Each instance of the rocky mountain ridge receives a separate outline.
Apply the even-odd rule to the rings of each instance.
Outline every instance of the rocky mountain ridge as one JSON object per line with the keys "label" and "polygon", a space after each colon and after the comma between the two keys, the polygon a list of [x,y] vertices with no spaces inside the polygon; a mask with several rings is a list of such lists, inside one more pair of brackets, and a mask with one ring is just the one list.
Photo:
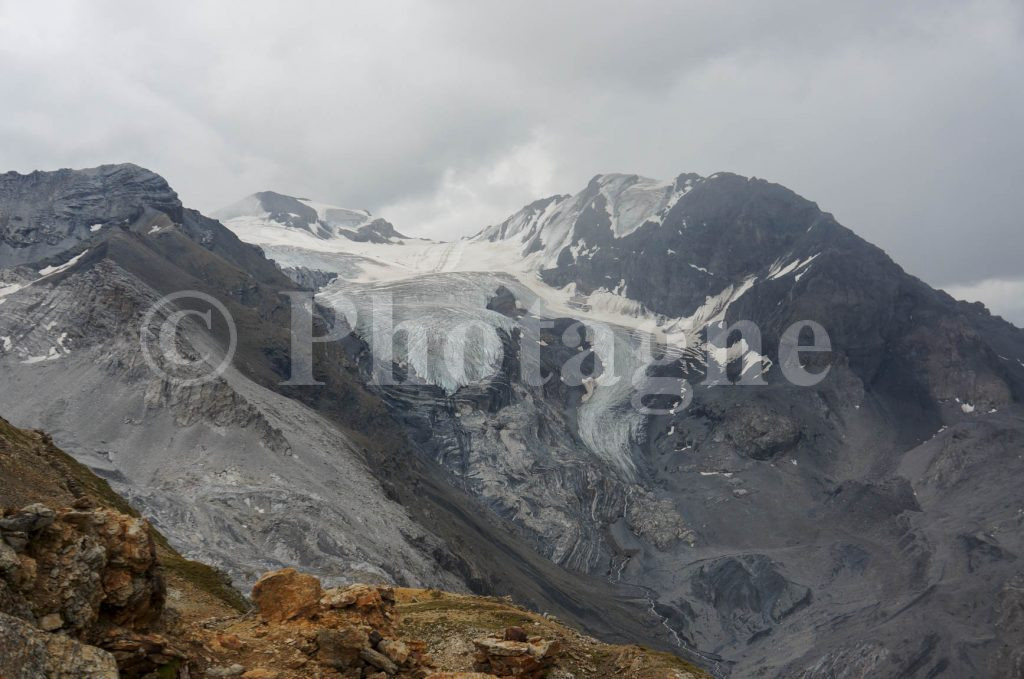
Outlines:
{"label": "rocky mountain ridge", "polygon": [[[191,555],[208,557],[252,582],[260,571],[297,563],[335,584],[376,576],[408,585],[443,576],[452,588],[503,594],[581,624],[607,639],[640,639],[698,660],[719,676],[1011,676],[1020,667],[1017,586],[1020,525],[1014,482],[1021,472],[1022,332],[976,306],[959,303],[915,279],[808,201],[771,183],[723,174],[656,182],[626,175],[600,176],[579,194],[542,201],[477,238],[447,244],[396,237],[384,242],[320,236],[258,213],[259,225],[226,219],[224,226],[185,209],[180,224],[164,211],[94,235],[59,257],[0,270],[12,287],[0,308],[1,365],[10,388],[0,405],[23,421],[50,426],[78,457],[109,476]],[[135,353],[138,311],[161,295],[190,286],[225,300],[245,330],[236,369],[208,388],[183,391],[155,382]],[[296,280],[317,286],[320,314],[338,321],[344,303],[360,310],[353,335],[316,349],[317,389],[286,388],[288,306],[279,298]],[[831,335],[831,348],[803,367],[829,374],[810,389],[784,380],[777,351],[783,330],[804,319],[816,320]],[[759,365],[766,385],[709,385],[706,323],[745,319],[761,328],[761,348],[731,340],[726,378]],[[368,307],[382,293],[394,299],[394,322],[420,324],[428,349],[425,360],[399,341],[383,366],[372,351]],[[600,380],[612,367],[649,385],[666,376],[687,378],[690,402],[644,415],[631,404],[635,384]],[[212,331],[187,326],[178,339],[195,352],[224,345],[225,334],[216,324]],[[660,337],[667,362],[636,358],[637,342],[648,334]],[[463,351],[480,370],[454,371],[436,360],[447,348]],[[118,419],[101,423],[73,395],[88,394]],[[567,383],[563,369],[575,357],[593,373],[581,383]],[[549,380],[540,385],[524,382],[520,368],[535,360]],[[536,321],[544,322],[536,357],[521,349]],[[494,337],[453,333],[466,321],[482,324]],[[579,323],[610,327],[610,340],[584,331]],[[696,340],[687,348],[670,344],[681,332]],[[397,383],[374,380],[389,370]]]}

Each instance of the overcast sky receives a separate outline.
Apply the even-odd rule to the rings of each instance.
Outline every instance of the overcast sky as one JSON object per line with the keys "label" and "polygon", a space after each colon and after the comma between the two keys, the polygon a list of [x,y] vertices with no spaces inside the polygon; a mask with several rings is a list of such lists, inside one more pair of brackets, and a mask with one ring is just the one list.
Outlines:
{"label": "overcast sky", "polygon": [[264,188],[375,212],[410,234],[447,238],[469,234],[543,195],[576,192],[597,172],[629,172],[660,178],[725,170],[775,180],[804,195],[895,257],[910,272],[1024,324],[1024,5],[1020,0],[895,2],[887,1],[607,2],[299,2],[179,3],[103,2],[34,3],[0,0],[0,171],[82,167],[127,160],[163,173],[188,205],[208,211]]}

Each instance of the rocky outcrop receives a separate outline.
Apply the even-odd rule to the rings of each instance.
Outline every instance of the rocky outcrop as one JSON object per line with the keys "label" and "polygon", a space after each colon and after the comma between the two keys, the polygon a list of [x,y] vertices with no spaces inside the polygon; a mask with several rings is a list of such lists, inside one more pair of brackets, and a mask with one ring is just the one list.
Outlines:
{"label": "rocky outcrop", "polygon": [[345,587],[328,589],[320,601],[321,606],[337,611],[346,611],[350,618],[354,616],[360,623],[386,633],[395,631],[398,620],[395,610],[395,590],[389,586],[376,586],[357,584]]}
{"label": "rocky outcrop", "polygon": [[103,637],[97,640],[97,645],[114,657],[121,677],[126,679],[151,677],[155,673],[159,676],[173,677],[187,679],[191,675],[189,655],[176,642],[158,634],[144,634],[118,627],[107,629]]}
{"label": "rocky outcrop", "polygon": [[712,406],[699,406],[694,408],[694,414],[706,416],[713,422],[712,441],[728,444],[742,455],[758,461],[765,461],[795,448],[801,439],[801,427],[796,420],[768,404],[750,399],[728,408]]}
{"label": "rocky outcrop", "polygon": [[271,622],[281,622],[293,619],[310,612],[318,605],[322,594],[320,582],[316,577],[298,572],[290,568],[265,574],[255,584],[252,591],[253,600],[263,618]]}
{"label": "rocky outcrop", "polygon": [[547,640],[537,636],[528,637],[522,628],[508,628],[503,635],[482,637],[472,641],[477,650],[475,658],[475,669],[502,677],[509,676],[522,677],[526,679],[539,679],[546,676],[557,660],[560,652],[560,646],[557,641]]}
{"label": "rocky outcrop", "polygon": [[432,665],[423,643],[395,638],[398,619],[395,609],[395,597],[393,588],[356,585],[323,591],[318,578],[289,569],[265,574],[253,587],[253,598],[262,619],[266,622],[292,628],[305,639],[308,652],[319,665],[345,673],[344,676],[367,676],[379,671],[388,676],[421,677],[427,673],[422,670]]}
{"label": "rocky outcrop", "polygon": [[627,522],[634,534],[649,541],[658,549],[665,550],[680,540],[692,546],[697,538],[696,533],[688,527],[670,499],[656,499],[653,494],[640,488],[634,495],[630,496],[626,506],[625,517]]}
{"label": "rocky outcrop", "polygon": [[144,520],[96,506],[85,496],[68,508],[54,509],[39,503],[4,513],[0,521],[0,609],[6,614],[3,625],[8,642],[23,645],[28,655],[13,662],[37,669],[38,674],[13,676],[54,677],[139,677],[159,669],[167,676],[178,676],[177,668],[185,666],[187,657],[168,640],[151,633],[164,611],[166,589],[150,527]]}
{"label": "rocky outcrop", "polygon": [[40,630],[24,620],[0,612],[0,677],[7,679],[119,679],[118,664],[110,653],[60,634],[53,634]]}
{"label": "rocky outcrop", "polygon": [[6,546],[0,551],[0,567],[11,610],[20,612],[48,631],[62,630],[76,637],[89,640],[97,638],[103,629],[110,626],[126,626],[143,630],[154,623],[162,611],[165,591],[162,577],[158,571],[155,546],[146,521],[101,508],[91,509],[85,501],[78,506],[54,510],[40,504],[28,506],[0,518],[0,534]]}
{"label": "rocky outcrop", "polygon": [[176,425],[185,429],[203,421],[214,427],[235,427],[252,431],[267,448],[279,453],[289,452],[289,444],[281,430],[271,425],[261,411],[248,401],[223,380],[218,379],[198,385],[182,386],[165,379],[155,378],[149,382],[145,395],[146,408],[156,410],[164,407],[174,413]]}

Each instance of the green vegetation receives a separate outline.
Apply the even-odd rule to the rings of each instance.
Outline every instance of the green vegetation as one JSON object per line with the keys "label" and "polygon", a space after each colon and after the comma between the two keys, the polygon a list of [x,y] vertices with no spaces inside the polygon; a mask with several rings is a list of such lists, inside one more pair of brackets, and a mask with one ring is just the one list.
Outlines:
{"label": "green vegetation", "polygon": [[81,486],[86,492],[85,494],[98,500],[102,505],[118,511],[129,516],[140,517],[139,512],[132,507],[126,500],[115,492],[109,485],[107,481],[97,476],[88,468],[63,451],[56,447],[49,438],[45,437],[44,441],[53,455],[65,465],[72,480]]}
{"label": "green vegetation", "polygon": [[175,551],[168,543],[165,537],[154,529],[154,539],[157,543],[160,563],[168,572],[173,573],[236,610],[244,613],[251,608],[250,602],[231,586],[224,573],[215,568],[205,564],[187,559]]}

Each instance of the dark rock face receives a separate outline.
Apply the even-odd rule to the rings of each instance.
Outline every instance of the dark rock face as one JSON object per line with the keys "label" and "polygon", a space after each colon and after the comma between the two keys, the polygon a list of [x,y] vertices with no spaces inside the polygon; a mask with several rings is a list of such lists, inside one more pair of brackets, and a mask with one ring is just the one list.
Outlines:
{"label": "dark rock face", "polygon": [[[603,191],[603,177],[594,178],[583,194],[588,201],[576,220],[571,241],[567,243],[555,268],[544,270],[545,279],[557,286],[573,281],[580,290],[588,292],[624,279],[631,298],[643,302],[649,309],[671,316],[689,316],[708,296],[717,294],[726,283],[738,283],[752,274],[771,266],[779,255],[796,247],[812,226],[830,228],[829,219],[812,203],[777,185],[725,173],[706,179],[691,174],[681,175],[673,182],[673,190],[693,187],[662,216],[660,223],[646,222],[630,234],[617,238],[613,232],[608,198]],[[580,255],[572,256],[571,247],[583,245]]]}
{"label": "dark rock face", "polygon": [[266,191],[255,194],[261,205],[271,216],[271,218],[294,228],[304,228],[317,234],[319,216],[316,210],[295,198],[270,191]]}
{"label": "dark rock face", "polygon": [[407,237],[398,232],[391,223],[381,219],[375,219],[371,222],[361,226],[353,231],[344,230],[339,233],[353,241],[360,242],[386,243],[393,239],[405,239]]}
{"label": "dark rock face", "polygon": [[518,302],[513,292],[501,285],[495,292],[494,296],[488,302],[486,308],[514,319],[522,313],[517,302]]}
{"label": "dark rock face", "polygon": [[[906,274],[879,249],[862,240],[809,201],[776,184],[725,173],[706,178],[682,174],[673,184],[674,190],[692,187],[656,221],[647,221],[626,236],[615,236],[605,176],[594,179],[581,196],[585,200],[555,265],[542,271],[544,279],[558,288],[572,282],[581,295],[621,285],[625,295],[654,312],[671,317],[687,317],[730,284],[737,288],[752,280],[754,285],[730,305],[724,321],[751,320],[760,327],[765,348],[776,347],[784,330],[796,321],[810,319],[822,324],[858,379],[890,392],[894,398],[959,399],[992,407],[1020,397],[1024,366],[1000,358],[994,338],[980,328],[996,329],[999,334],[1020,335],[1009,325],[992,319],[983,309],[955,301]],[[524,253],[553,236],[538,228],[524,246]],[[773,348],[764,353],[777,361]]]}
{"label": "dark rock face", "polygon": [[291,267],[280,269],[302,289],[317,291],[328,285],[332,281],[337,278],[337,273],[331,272],[326,272],[306,267]]}
{"label": "dark rock face", "polygon": [[773,627],[811,602],[811,589],[789,581],[778,572],[768,559],[760,555],[750,555],[739,558],[722,558],[701,566],[691,577],[692,596],[694,600],[711,606],[716,612],[732,642],[752,642],[762,635],[770,633]]}
{"label": "dark rock face", "polygon": [[694,408],[690,415],[705,416],[710,422],[712,440],[726,444],[745,457],[761,461],[769,460],[796,447],[802,437],[802,428],[796,420],[772,405],[772,401],[765,399],[748,399],[731,407],[724,408],[715,404]]}
{"label": "dark rock face", "polygon": [[62,170],[55,172],[36,172],[26,175],[11,172],[0,176],[0,268],[38,261],[67,250],[104,229],[117,228],[134,224],[150,209],[166,213],[172,220],[181,221],[183,209],[177,195],[159,175],[134,165],[107,165],[88,170]]}

